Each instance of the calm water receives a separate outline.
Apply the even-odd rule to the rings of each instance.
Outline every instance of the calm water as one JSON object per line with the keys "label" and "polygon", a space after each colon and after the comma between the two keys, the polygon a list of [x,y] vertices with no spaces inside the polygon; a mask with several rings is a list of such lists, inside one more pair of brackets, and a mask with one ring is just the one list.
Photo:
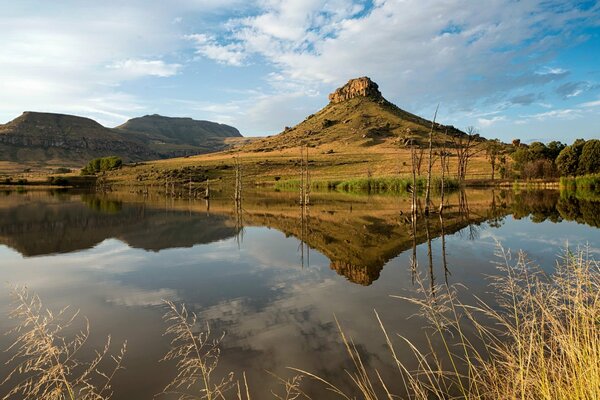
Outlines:
{"label": "calm water", "polygon": [[[421,275],[425,284],[462,283],[473,293],[489,298],[486,276],[496,272],[492,263],[497,240],[512,250],[524,249],[534,261],[550,269],[563,246],[589,245],[594,253],[600,248],[600,202],[564,196],[552,191],[526,192],[474,191],[452,195],[442,220],[437,216],[420,220],[414,235],[407,215],[411,205],[406,198],[380,196],[364,197],[338,194],[315,195],[307,213],[302,214],[293,193],[255,193],[246,197],[243,214],[237,214],[225,195],[211,203],[118,193],[101,196],[73,193],[0,193],[0,282],[24,284],[41,296],[47,308],[59,308],[70,304],[91,320],[91,346],[99,346],[109,333],[115,343],[129,340],[125,366],[114,383],[115,399],[151,399],[176,374],[171,364],[157,362],[169,348],[164,335],[162,298],[185,303],[218,333],[225,332],[219,371],[246,372],[255,398],[264,398],[276,384],[264,371],[291,377],[288,366],[309,370],[344,386],[344,368],[351,367],[339,340],[334,315],[356,342],[370,367],[378,368],[393,388],[398,383],[373,311],[377,309],[389,331],[423,344],[423,320],[411,317],[417,309],[388,295],[413,293],[415,273]],[[0,291],[0,312],[6,316],[10,301],[7,289]],[[418,271],[410,269],[414,244],[419,262]],[[0,330],[7,331],[14,322],[2,316]],[[427,254],[429,238],[434,264],[429,266]],[[1,337],[0,344],[5,349],[12,337]],[[399,357],[408,357],[408,349],[399,348]]]}

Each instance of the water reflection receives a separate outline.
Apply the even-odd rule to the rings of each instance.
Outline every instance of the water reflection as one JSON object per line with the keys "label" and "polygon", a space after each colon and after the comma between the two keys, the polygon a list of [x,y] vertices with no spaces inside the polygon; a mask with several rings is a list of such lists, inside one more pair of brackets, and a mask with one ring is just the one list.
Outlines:
{"label": "water reflection", "polygon": [[141,198],[128,194],[105,195],[33,192],[7,195],[0,202],[0,243],[7,245],[27,257],[72,252],[91,248],[107,239],[116,238],[135,248],[154,251],[172,248],[190,247],[235,237],[239,245],[243,239],[244,225],[273,228],[299,239],[300,265],[310,264],[310,248],[330,259],[330,268],[354,283],[368,286],[379,278],[382,268],[392,258],[423,243],[430,245],[433,239],[441,237],[445,248],[445,236],[459,232],[471,240],[477,239],[479,226],[484,222],[495,228],[502,226],[507,215],[517,219],[528,217],[534,223],[549,221],[556,223],[564,220],[587,224],[594,227],[600,227],[600,199],[579,198],[574,194],[548,190],[519,192],[491,190],[487,191],[461,191],[446,197],[442,214],[425,217],[419,201],[416,215],[411,212],[409,200],[401,198],[377,197],[315,196],[311,206],[297,206],[291,195],[281,194],[255,196],[245,200],[228,201],[227,197],[203,202],[178,201],[145,196]]}
{"label": "water reflection", "polygon": [[[600,246],[597,216],[600,209],[598,200],[553,192],[516,192],[495,190],[448,194],[442,214],[412,218],[410,198],[380,196],[360,197],[337,194],[312,194],[310,207],[303,210],[297,203],[296,194],[279,193],[246,195],[239,214],[231,196],[212,192],[209,206],[204,200],[188,201],[121,193],[94,196],[67,192],[52,195],[40,192],[14,193],[0,198],[0,252],[0,281],[28,284],[52,306],[74,305],[90,318],[95,341],[99,343],[110,332],[116,343],[128,338],[130,348],[124,373],[115,384],[116,399],[152,398],[172,375],[172,365],[158,363],[168,344],[163,336],[160,303],[163,298],[184,302],[212,324],[214,332],[226,331],[221,370],[247,371],[255,398],[266,398],[272,382],[265,378],[264,369],[286,376],[286,366],[301,367],[338,381],[348,362],[341,348],[333,319],[334,314],[360,346],[370,367],[378,368],[388,381],[394,382],[393,365],[380,334],[374,328],[373,308],[379,311],[390,332],[397,332],[417,343],[422,339],[422,320],[408,319],[417,310],[388,296],[412,290],[415,273],[426,277],[430,283],[462,283],[478,294],[486,292],[484,276],[494,271],[490,261],[496,239],[513,248],[525,248],[536,260],[550,264],[566,238],[573,244],[589,242],[594,248]],[[0,307],[5,313],[8,302],[6,293],[0,293]],[[10,327],[10,321],[0,319],[0,330]],[[408,357],[409,349],[399,350],[399,357]],[[3,348],[7,338],[0,339]]]}

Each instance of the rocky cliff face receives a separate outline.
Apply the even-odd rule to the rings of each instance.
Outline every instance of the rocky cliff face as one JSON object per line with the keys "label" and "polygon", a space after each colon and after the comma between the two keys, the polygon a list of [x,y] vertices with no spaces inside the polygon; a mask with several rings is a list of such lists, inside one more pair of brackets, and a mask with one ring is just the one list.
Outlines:
{"label": "rocky cliff face", "polygon": [[[5,125],[0,125],[0,143],[14,148],[27,150],[40,149],[52,150],[56,149],[70,153],[70,159],[74,161],[84,161],[92,157],[108,155],[118,155],[128,160],[139,160],[157,158],[157,154],[145,146],[141,141],[120,135],[90,119],[76,116],[49,113],[25,112],[21,116]],[[27,158],[27,153],[18,149],[21,158]]]}
{"label": "rocky cliff face", "polygon": [[377,99],[383,99],[377,84],[367,77],[361,77],[359,78],[349,80],[346,84],[329,95],[330,102],[334,104],[342,102],[357,97],[371,97]]}
{"label": "rocky cliff face", "polygon": [[233,127],[208,121],[196,121],[189,118],[173,118],[158,116],[149,116],[133,119],[120,127],[112,129],[105,127],[91,119],[70,115],[34,112],[24,112],[21,116],[0,127],[0,159],[24,162],[44,163],[50,161],[74,166],[83,164],[95,157],[114,155],[122,157],[126,161],[138,161],[206,153],[221,150],[227,147],[225,140],[230,137],[241,137],[239,131]]}

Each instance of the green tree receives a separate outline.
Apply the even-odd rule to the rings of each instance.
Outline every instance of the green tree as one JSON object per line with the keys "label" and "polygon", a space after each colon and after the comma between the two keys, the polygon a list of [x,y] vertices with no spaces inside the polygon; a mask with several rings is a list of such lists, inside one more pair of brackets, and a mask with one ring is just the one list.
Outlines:
{"label": "green tree", "polygon": [[563,143],[559,141],[552,141],[548,143],[547,148],[547,154],[549,159],[555,160],[563,149],[566,148],[566,144]]}
{"label": "green tree", "polygon": [[560,153],[556,159],[556,164],[559,172],[561,176],[575,176],[578,170],[580,153],[578,152],[577,148],[572,145],[564,148]]}
{"label": "green tree", "polygon": [[118,169],[122,167],[122,162],[121,158],[114,156],[109,157],[97,158],[90,161],[81,171],[83,175],[92,175],[101,172]]}
{"label": "green tree", "polygon": [[579,158],[578,172],[581,174],[591,174],[595,173],[600,172],[600,140],[594,139],[592,140],[586,141],[582,148],[581,155]]}

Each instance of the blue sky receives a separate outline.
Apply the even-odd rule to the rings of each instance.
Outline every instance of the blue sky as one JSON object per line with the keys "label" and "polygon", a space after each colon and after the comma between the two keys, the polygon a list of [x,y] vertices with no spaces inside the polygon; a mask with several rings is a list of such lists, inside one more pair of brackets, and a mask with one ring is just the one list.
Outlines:
{"label": "blue sky", "polygon": [[70,1],[0,1],[0,122],[7,122],[26,110],[68,113],[91,117],[108,126],[116,126],[131,117],[154,113],[219,121],[236,126],[245,135],[263,135],[277,133],[327,104],[327,95],[350,78],[367,75],[379,84],[384,97],[406,110],[431,119],[436,103],[440,103],[439,121],[462,128],[471,125],[478,127],[484,136],[528,141],[600,137],[600,1],[467,0],[272,0]]}

